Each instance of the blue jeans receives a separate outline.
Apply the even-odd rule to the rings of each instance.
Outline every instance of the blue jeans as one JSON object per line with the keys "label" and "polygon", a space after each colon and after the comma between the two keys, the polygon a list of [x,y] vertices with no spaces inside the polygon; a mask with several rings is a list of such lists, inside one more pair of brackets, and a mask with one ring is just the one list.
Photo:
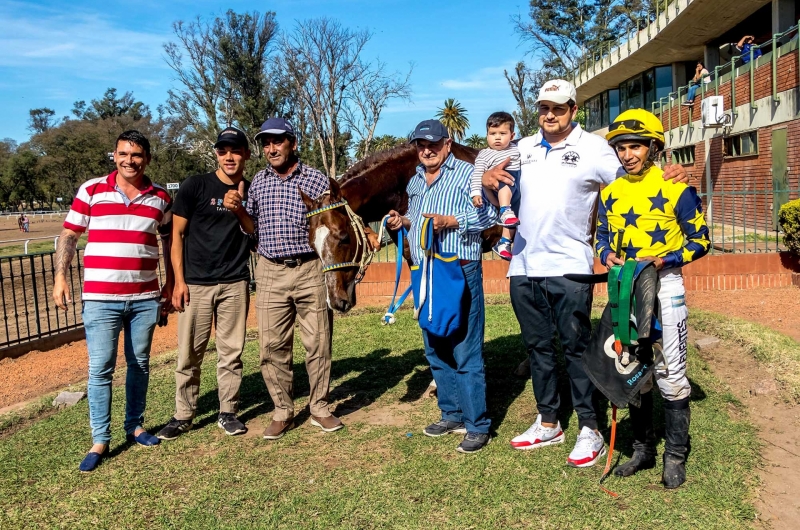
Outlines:
{"label": "blue jeans", "polygon": [[437,386],[438,404],[441,411],[443,420],[465,423],[468,433],[488,433],[491,423],[486,411],[486,385],[483,354],[485,312],[482,279],[482,265],[480,261],[474,261],[463,266],[467,287],[462,303],[466,321],[458,331],[450,337],[445,338],[434,336],[422,331],[425,353]]}
{"label": "blue jeans", "polygon": [[160,305],[157,299],[125,301],[84,301],[82,314],[84,323],[89,360],[88,399],[93,444],[109,444],[111,437],[112,380],[115,369],[120,331],[124,329],[124,352],[127,366],[126,385],[126,415],[124,427],[126,433],[131,434],[143,424],[149,378],[149,359],[153,333],[160,315]]}
{"label": "blue jeans", "polygon": [[698,84],[692,84],[687,91],[686,102],[693,102],[697,91],[700,85]]}

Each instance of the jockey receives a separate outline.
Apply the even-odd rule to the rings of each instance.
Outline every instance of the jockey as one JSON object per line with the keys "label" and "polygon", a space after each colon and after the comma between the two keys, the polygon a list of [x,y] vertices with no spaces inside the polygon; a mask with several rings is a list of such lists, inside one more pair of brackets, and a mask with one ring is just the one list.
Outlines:
{"label": "jockey", "polygon": [[[660,119],[643,109],[631,109],[619,115],[610,126],[606,137],[627,174],[608,185],[601,193],[598,217],[596,251],[602,263],[608,267],[624,264],[625,260],[652,261],[657,269],[660,283],[658,294],[663,332],[663,363],[656,364],[655,379],[664,401],[665,425],[665,445],[663,479],[666,488],[676,488],[685,482],[685,462],[688,446],[690,384],[686,375],[687,335],[687,311],[681,266],[706,255],[710,245],[708,230],[695,187],[662,179],[663,171],[653,163],[665,146],[664,130]],[[617,476],[629,476],[640,470],[654,467],[656,454],[652,412],[652,381],[643,387],[640,408],[630,407],[630,413],[634,434],[634,454],[630,460],[615,470]],[[618,233],[624,231],[620,256],[613,245]]]}

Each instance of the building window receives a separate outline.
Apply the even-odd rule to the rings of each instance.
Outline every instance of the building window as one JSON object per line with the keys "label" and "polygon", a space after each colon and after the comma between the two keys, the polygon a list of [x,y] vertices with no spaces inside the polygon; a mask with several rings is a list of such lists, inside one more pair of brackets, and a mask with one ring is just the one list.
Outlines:
{"label": "building window", "polygon": [[672,150],[673,159],[679,164],[686,165],[693,165],[695,162],[695,145],[678,148]]}
{"label": "building window", "polygon": [[621,112],[620,107],[620,93],[619,89],[612,89],[607,92],[608,94],[609,118],[609,123],[613,122]]}
{"label": "building window", "polygon": [[590,132],[600,129],[602,127],[601,104],[601,96],[597,96],[586,101],[585,107],[586,109],[586,130]]}
{"label": "building window", "polygon": [[753,155],[758,154],[758,138],[757,131],[750,131],[740,134],[731,136],[724,138],[724,148],[723,155],[727,157],[736,157]]}
{"label": "building window", "polygon": [[609,118],[609,95],[608,91],[604,91],[601,96],[601,127],[608,127],[610,123]]}
{"label": "building window", "polygon": [[672,80],[672,66],[661,66],[655,68],[656,96],[655,101],[657,102],[662,98],[668,97],[669,93],[673,91]]}

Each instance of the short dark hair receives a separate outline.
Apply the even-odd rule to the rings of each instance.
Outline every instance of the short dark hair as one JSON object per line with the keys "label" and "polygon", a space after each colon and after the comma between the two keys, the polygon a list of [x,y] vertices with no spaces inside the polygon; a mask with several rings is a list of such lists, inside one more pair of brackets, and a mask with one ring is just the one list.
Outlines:
{"label": "short dark hair", "polygon": [[487,119],[486,126],[487,130],[491,127],[498,127],[504,124],[509,124],[511,132],[514,132],[515,125],[515,121],[511,114],[503,111],[499,111],[491,114]]}
{"label": "short dark hair", "polygon": [[150,157],[151,151],[150,142],[143,134],[136,130],[128,130],[119,135],[115,143],[115,151],[119,142],[123,141],[135,144],[143,148],[147,156]]}

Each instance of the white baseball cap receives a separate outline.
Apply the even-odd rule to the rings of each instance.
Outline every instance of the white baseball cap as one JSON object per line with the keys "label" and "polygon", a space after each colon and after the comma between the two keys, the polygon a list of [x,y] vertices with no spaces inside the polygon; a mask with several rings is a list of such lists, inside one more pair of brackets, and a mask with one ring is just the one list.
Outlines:
{"label": "white baseball cap", "polygon": [[538,98],[535,102],[535,105],[542,101],[550,101],[557,104],[564,104],[571,100],[577,102],[576,87],[566,80],[557,79],[548,81],[541,87]]}

